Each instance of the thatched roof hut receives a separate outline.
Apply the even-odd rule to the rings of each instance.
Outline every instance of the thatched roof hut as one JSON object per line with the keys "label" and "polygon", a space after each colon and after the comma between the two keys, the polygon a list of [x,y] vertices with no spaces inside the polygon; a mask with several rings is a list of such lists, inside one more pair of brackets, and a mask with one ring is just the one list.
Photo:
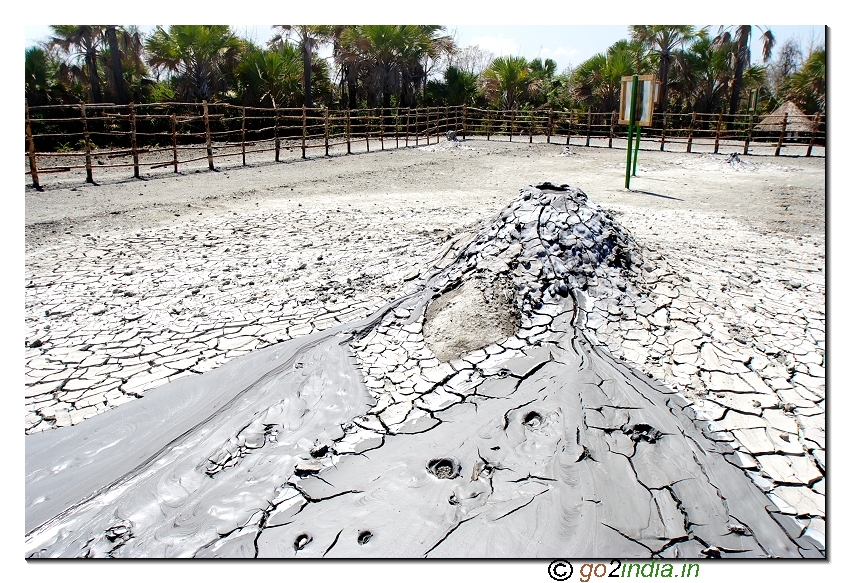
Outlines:
{"label": "thatched roof hut", "polygon": [[762,131],[781,131],[784,117],[787,112],[788,115],[786,132],[809,132],[817,130],[813,120],[804,114],[792,101],[787,101],[778,108],[763,119],[755,128]]}

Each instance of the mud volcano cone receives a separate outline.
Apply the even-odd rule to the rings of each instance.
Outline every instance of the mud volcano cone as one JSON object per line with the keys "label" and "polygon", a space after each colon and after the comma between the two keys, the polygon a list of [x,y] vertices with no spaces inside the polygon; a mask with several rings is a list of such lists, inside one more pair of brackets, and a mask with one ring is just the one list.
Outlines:
{"label": "mud volcano cone", "polygon": [[473,236],[451,240],[413,292],[361,321],[259,351],[198,377],[153,390],[143,398],[68,429],[27,436],[27,547],[29,556],[358,557],[717,557],[821,556],[811,540],[793,537],[773,503],[726,456],[734,451],[709,430],[680,395],[597,348],[589,331],[599,317],[593,306],[640,305],[642,255],[626,231],[578,189],[546,183],[521,190],[521,196]]}

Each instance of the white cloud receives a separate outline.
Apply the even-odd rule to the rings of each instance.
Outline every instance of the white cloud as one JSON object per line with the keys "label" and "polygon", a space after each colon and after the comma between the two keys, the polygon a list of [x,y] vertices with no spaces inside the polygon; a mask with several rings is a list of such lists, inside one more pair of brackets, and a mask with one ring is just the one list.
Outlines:
{"label": "white cloud", "polygon": [[555,50],[548,47],[541,48],[540,53],[540,58],[573,57],[580,54],[580,50],[575,48],[569,47],[558,46]]}
{"label": "white cloud", "polygon": [[483,49],[493,52],[497,56],[518,55],[520,51],[519,44],[512,38],[506,38],[501,35],[497,37],[489,36],[484,36],[472,37],[468,45],[476,45]]}

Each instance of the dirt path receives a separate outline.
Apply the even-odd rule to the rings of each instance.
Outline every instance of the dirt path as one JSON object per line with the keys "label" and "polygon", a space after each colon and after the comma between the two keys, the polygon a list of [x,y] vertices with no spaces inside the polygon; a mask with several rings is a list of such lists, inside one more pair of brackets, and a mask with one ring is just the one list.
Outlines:
{"label": "dirt path", "polygon": [[163,174],[146,180],[126,179],[127,171],[100,171],[101,186],[86,185],[80,177],[60,179],[42,193],[26,188],[27,249],[59,242],[67,233],[79,238],[86,231],[171,224],[218,213],[260,208],[287,210],[305,202],[316,208],[350,204],[397,208],[401,205],[416,205],[425,200],[464,211],[489,202],[493,212],[514,196],[520,187],[545,180],[576,185],[601,204],[608,202],[659,209],[686,209],[739,218],[757,229],[823,236],[824,228],[825,159],[760,156],[742,157],[740,163],[727,163],[724,155],[641,151],[638,176],[632,180],[632,192],[624,190],[625,153],[621,150],[471,139],[456,145],[443,141],[438,145],[292,161],[276,164],[258,160],[255,166],[240,167],[235,160],[216,173],[203,170],[205,161],[186,166],[179,175]]}

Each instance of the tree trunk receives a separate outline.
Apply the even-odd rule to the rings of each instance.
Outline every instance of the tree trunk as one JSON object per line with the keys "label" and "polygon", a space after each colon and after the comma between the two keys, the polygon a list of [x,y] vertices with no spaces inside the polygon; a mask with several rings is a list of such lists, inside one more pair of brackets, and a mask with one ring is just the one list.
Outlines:
{"label": "tree trunk", "polygon": [[731,92],[729,113],[733,115],[737,113],[740,99],[741,87],[743,83],[743,73],[745,68],[749,63],[748,44],[750,33],[750,26],[741,26],[739,33],[735,56],[735,65],[734,78]]}
{"label": "tree trunk", "polygon": [[349,65],[346,72],[348,88],[348,109],[357,109],[356,89],[357,91],[356,80],[356,76],[352,74],[353,70],[351,65]]}
{"label": "tree trunk", "polygon": [[126,94],[124,85],[123,70],[121,62],[121,55],[118,43],[117,35],[115,26],[109,25],[106,29],[106,34],[109,46],[112,72],[115,95],[113,97],[116,104],[123,105],[127,103]]}
{"label": "tree trunk", "polygon": [[303,69],[304,67],[303,77],[304,103],[306,107],[312,107],[311,74],[311,39],[310,39],[307,31],[305,30],[302,37]]}
{"label": "tree trunk", "polygon": [[98,103],[102,102],[102,98],[96,66],[96,54],[92,51],[88,51],[86,54],[86,63],[89,75],[90,91],[91,98],[93,103]]}
{"label": "tree trunk", "polygon": [[668,94],[668,82],[670,59],[671,56],[669,51],[663,51],[661,55],[659,71],[659,80],[661,87],[661,93],[658,113],[664,113],[666,109]]}

